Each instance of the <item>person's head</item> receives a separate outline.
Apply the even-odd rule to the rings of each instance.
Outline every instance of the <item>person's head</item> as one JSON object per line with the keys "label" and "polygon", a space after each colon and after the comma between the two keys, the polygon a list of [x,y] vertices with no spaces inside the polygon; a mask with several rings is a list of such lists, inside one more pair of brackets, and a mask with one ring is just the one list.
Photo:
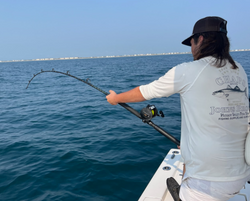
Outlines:
{"label": "person's head", "polygon": [[191,46],[192,53],[195,61],[207,56],[212,56],[216,58],[215,66],[222,67],[226,64],[227,59],[232,65],[235,70],[237,67],[235,63],[231,57],[229,53],[230,43],[227,36],[227,21],[219,17],[206,17],[198,20],[194,26],[192,35],[183,41],[182,44],[186,45]]}

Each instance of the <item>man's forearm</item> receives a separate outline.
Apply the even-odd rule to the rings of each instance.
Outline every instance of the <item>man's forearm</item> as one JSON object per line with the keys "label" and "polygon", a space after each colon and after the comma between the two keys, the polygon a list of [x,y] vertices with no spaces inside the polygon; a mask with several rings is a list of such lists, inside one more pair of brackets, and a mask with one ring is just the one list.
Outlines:
{"label": "man's forearm", "polygon": [[137,87],[129,91],[123,93],[117,94],[116,99],[117,102],[120,103],[138,102],[145,101],[145,99],[142,95],[139,89],[139,87]]}
{"label": "man's forearm", "polygon": [[139,102],[147,100],[142,96],[142,95],[139,89],[139,87],[137,87],[129,91],[118,94],[117,95],[114,91],[110,90],[110,93],[107,97],[106,95],[107,100],[110,104],[115,105],[119,103],[124,103]]}

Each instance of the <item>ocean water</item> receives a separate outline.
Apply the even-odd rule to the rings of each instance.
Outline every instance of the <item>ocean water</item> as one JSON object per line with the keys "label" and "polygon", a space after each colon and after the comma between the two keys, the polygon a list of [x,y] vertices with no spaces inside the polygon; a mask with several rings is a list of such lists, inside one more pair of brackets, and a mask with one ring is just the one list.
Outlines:
{"label": "ocean water", "polygon": [[[64,72],[68,71],[73,75],[83,79],[89,78],[90,82],[107,92],[111,89],[119,93],[150,82],[164,74],[172,67],[183,62],[192,61],[192,57],[189,53],[185,55],[175,55],[140,57],[74,60],[0,63],[0,201],[13,201],[70,201],[74,200],[99,201],[118,201],[137,200],[170,148],[177,148],[174,144],[151,127],[120,106],[113,106],[107,103],[105,95],[93,88],[68,76],[52,73],[43,73],[34,78],[27,90],[26,87],[29,80],[42,69],[47,70],[53,69]],[[161,127],[178,139],[180,138],[180,108],[179,95],[174,95],[168,98],[156,99],[140,103],[133,103],[128,105],[139,111],[148,104],[153,104],[165,113],[165,118],[157,117],[152,121]],[[246,72],[250,75],[250,52],[235,52],[231,55],[245,67]]]}

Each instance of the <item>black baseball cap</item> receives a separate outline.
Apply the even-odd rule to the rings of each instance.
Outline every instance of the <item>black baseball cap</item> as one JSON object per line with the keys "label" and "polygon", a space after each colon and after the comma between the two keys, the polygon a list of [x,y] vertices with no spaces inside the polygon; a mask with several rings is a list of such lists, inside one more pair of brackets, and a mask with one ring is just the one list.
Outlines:
{"label": "black baseball cap", "polygon": [[194,26],[192,35],[183,41],[182,44],[189,46],[191,46],[191,45],[190,41],[195,34],[207,32],[222,32],[226,34],[227,34],[227,30],[226,25],[227,25],[227,21],[222,18],[218,17],[209,17],[211,16],[200,19],[196,22]]}

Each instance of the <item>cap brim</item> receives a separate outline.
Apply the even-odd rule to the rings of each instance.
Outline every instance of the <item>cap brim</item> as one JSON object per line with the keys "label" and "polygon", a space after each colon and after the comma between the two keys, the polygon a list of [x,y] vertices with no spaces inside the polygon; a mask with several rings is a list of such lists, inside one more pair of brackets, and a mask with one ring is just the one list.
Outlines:
{"label": "cap brim", "polygon": [[181,43],[184,45],[191,46],[191,43],[190,42],[193,36],[192,34],[191,36],[186,39]]}

